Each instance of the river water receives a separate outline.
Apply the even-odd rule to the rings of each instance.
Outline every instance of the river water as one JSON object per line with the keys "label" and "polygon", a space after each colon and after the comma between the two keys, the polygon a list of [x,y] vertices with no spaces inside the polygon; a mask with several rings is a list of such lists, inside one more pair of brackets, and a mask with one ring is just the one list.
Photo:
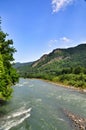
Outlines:
{"label": "river water", "polygon": [[20,79],[20,82],[13,87],[14,89],[13,97],[12,98],[10,102],[2,106],[0,106],[0,113],[2,113],[2,115],[0,118],[0,130],[73,130],[73,129],[70,122],[64,114],[63,111],[63,109],[65,109],[72,112],[73,113],[81,116],[82,117],[86,118],[86,95],[78,92],[71,89],[66,88],[57,86],[53,84],[41,80],[33,79]]}

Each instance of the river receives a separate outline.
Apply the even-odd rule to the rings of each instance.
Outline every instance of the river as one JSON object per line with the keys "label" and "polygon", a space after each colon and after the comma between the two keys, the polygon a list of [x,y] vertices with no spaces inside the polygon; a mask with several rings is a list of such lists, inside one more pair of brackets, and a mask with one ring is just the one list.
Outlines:
{"label": "river", "polygon": [[0,106],[0,111],[2,114],[2,116],[0,118],[0,130],[73,130],[73,128],[69,120],[65,115],[63,111],[64,109],[70,111],[75,114],[80,116],[86,118],[86,95],[78,92],[72,89],[70,89],[54,85],[54,84],[46,82],[46,81],[35,79],[23,79],[21,78],[19,83],[14,86],[13,89],[14,89],[13,96],[9,103],[6,104],[2,106]]}

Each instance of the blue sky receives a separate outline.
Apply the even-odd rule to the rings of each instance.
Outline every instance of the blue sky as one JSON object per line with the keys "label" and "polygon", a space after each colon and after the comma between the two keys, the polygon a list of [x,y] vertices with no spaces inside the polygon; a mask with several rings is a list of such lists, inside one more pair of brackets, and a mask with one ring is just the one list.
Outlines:
{"label": "blue sky", "polygon": [[8,39],[13,39],[14,43],[14,47],[17,49],[17,53],[14,56],[16,62],[26,62],[33,61],[38,59],[44,54],[46,54],[57,48],[63,48],[72,47],[84,42],[86,42],[86,4],[85,0],[33,0],[0,0],[0,15],[2,18],[2,27],[3,31],[8,33],[9,35]]}

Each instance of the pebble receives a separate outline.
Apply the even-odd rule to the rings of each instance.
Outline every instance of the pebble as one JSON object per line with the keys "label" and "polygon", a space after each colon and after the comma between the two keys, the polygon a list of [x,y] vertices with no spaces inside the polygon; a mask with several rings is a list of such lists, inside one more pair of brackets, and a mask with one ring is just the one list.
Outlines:
{"label": "pebble", "polygon": [[72,121],[73,125],[75,128],[75,130],[86,130],[86,119],[79,116],[80,115],[75,115],[75,114],[66,110],[63,110],[66,116]]}

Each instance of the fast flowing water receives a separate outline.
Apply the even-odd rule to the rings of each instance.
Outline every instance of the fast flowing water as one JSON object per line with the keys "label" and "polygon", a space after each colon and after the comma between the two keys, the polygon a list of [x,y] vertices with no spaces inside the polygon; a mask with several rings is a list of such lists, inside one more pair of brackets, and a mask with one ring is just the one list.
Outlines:
{"label": "fast flowing water", "polygon": [[62,110],[65,109],[82,117],[86,118],[86,95],[70,89],[61,87],[55,85],[41,80],[33,79],[20,79],[20,82],[13,87],[14,89],[13,97],[12,98],[10,102],[2,106],[0,106],[0,111],[1,115],[0,120],[0,130],[73,130],[69,121],[65,115],[64,114]]}

